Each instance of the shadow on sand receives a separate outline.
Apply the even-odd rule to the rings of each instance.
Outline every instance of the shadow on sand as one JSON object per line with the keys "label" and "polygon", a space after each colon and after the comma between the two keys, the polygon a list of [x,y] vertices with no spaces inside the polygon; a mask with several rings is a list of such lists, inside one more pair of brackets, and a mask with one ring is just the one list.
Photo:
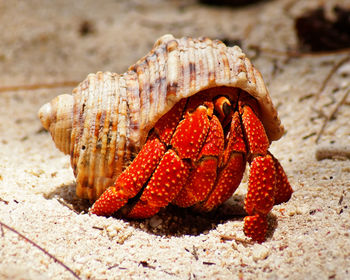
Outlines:
{"label": "shadow on sand", "polygon": [[[128,223],[132,226],[154,235],[165,237],[181,236],[185,235],[196,236],[217,228],[218,225],[223,224],[229,221],[242,221],[246,215],[244,208],[244,195],[235,195],[216,209],[208,213],[200,213],[191,208],[181,208],[173,205],[169,205],[154,216],[147,219],[140,219],[136,220],[123,217],[119,212],[113,215],[116,219],[120,219]],[[75,183],[59,186],[53,191],[45,195],[45,199],[57,199],[61,204],[78,213],[88,213],[91,204],[88,200],[77,197],[75,191]],[[271,238],[277,226],[277,217],[271,213],[268,215],[269,227],[267,238]]]}

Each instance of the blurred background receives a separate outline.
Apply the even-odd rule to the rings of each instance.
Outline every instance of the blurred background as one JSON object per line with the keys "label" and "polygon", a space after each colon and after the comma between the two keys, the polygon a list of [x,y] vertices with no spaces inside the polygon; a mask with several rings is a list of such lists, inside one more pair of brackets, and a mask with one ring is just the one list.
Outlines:
{"label": "blurred background", "polygon": [[[350,238],[349,212],[350,208],[350,171],[349,166],[350,120],[350,0],[104,0],[100,1],[92,0],[0,0],[0,221],[12,226],[50,251],[85,279],[143,279],[234,279],[308,279],[349,279]],[[221,40],[229,46],[239,45],[263,75],[286,132],[280,140],[272,143],[270,150],[281,162],[295,191],[287,204],[276,206],[269,216],[271,224],[269,238],[264,244],[248,244],[243,237],[243,202],[248,180],[243,181],[235,196],[226,205],[209,215],[198,216],[184,209],[179,215],[176,211],[166,210],[154,218],[131,222],[127,220],[92,216],[86,214],[90,204],[75,196],[75,182],[69,159],[55,148],[50,136],[42,127],[37,116],[38,108],[60,93],[68,93],[91,72],[109,71],[121,74],[139,59],[148,53],[157,39],[168,32],[176,36],[207,37]],[[43,279],[69,279],[66,272],[57,264],[27,242],[0,226],[0,279],[40,279],[37,275],[44,275]],[[20,267],[24,276],[13,277]]]}
{"label": "blurred background", "polygon": [[216,1],[202,0],[107,0],[100,1],[86,0],[71,1],[67,0],[47,1],[39,0],[17,1],[6,1],[2,0],[0,6],[0,87],[14,85],[57,82],[62,81],[81,81],[89,73],[101,70],[122,73],[132,64],[148,52],[157,38],[166,33],[171,33],[176,37],[189,36],[194,37],[205,36],[222,40],[228,45],[238,44],[254,59],[257,53],[265,49],[281,52],[292,51],[296,53],[349,47],[350,39],[349,1],[330,1],[264,0],[260,1],[244,0],[221,0]]}

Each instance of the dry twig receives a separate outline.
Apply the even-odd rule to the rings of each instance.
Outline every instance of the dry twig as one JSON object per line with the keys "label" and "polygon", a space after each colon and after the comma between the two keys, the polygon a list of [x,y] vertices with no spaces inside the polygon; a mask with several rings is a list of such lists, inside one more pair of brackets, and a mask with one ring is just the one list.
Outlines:
{"label": "dry twig", "polygon": [[77,214],[80,214],[73,206],[62,199],[60,198],[55,199],[62,205],[66,207]]}
{"label": "dry twig", "polygon": [[10,203],[9,202],[5,200],[0,197],[0,202],[2,202],[6,204],[6,205]]}
{"label": "dry twig", "polygon": [[333,109],[328,116],[326,116],[324,121],[317,135],[315,142],[318,143],[318,142],[321,137],[328,122],[329,121],[334,117],[337,112],[339,108],[345,101],[350,92],[350,88],[349,90],[345,92],[343,96]]}
{"label": "dry twig", "polygon": [[332,159],[336,158],[341,159],[347,158],[350,159],[350,147],[344,146],[338,146],[334,147],[333,145],[328,145],[324,146],[321,146],[316,149],[316,153],[315,155],[317,160],[319,161],[325,159]]}
{"label": "dry twig", "polygon": [[329,81],[339,68],[345,63],[350,60],[350,55],[347,55],[342,59],[337,62],[332,68],[326,77],[323,81],[320,88],[315,96],[317,100],[319,97],[323,92],[327,85]]}
{"label": "dry twig", "polygon": [[37,248],[52,259],[57,263],[63,267],[68,271],[77,279],[81,279],[75,272],[61,261],[51,254],[46,250],[36,243],[17,231],[17,230],[11,227],[0,221],[1,228],[3,228],[3,227],[11,231],[16,234],[23,239],[28,242],[32,245]]}
{"label": "dry twig", "polygon": [[75,81],[62,81],[64,82],[46,83],[38,84],[26,85],[10,86],[0,87],[0,93],[3,92],[15,91],[26,90],[36,90],[46,88],[50,89],[64,87],[71,87],[75,86],[79,84],[79,82]]}
{"label": "dry twig", "polygon": [[220,235],[220,240],[224,242],[227,241],[236,241],[234,242],[239,243],[246,247],[247,245],[251,245],[254,243],[250,240],[248,240],[244,238],[239,237],[232,235],[227,235],[224,234]]}

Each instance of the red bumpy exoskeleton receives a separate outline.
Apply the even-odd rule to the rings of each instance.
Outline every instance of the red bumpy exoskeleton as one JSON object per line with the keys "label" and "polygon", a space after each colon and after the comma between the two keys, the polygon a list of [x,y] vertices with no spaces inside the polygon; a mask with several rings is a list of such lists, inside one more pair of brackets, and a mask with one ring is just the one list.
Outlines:
{"label": "red bumpy exoskeleton", "polygon": [[149,134],[147,142],[133,161],[117,179],[113,186],[107,189],[92,207],[91,212],[98,215],[111,215],[125,205],[134,197],[139,197],[137,203],[133,198],[133,203],[126,217],[135,218],[148,218],[170,203],[183,207],[195,206],[196,210],[208,212],[230,198],[240,184],[245,170],[246,162],[250,163],[250,171],[248,191],[245,201],[245,209],[248,215],[244,220],[244,234],[259,242],[265,241],[268,226],[267,215],[274,205],[288,201],[293,191],[288,181],[284,171],[278,160],[271,155],[268,150],[270,143],[259,117],[259,106],[255,99],[245,92],[238,89],[226,88],[216,88],[203,91],[187,99],[183,99],[158,121]]}

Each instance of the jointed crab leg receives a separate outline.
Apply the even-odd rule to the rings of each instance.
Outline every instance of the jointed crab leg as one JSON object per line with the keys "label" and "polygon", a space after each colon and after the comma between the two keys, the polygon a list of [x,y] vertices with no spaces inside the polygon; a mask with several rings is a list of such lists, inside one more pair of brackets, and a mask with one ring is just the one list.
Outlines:
{"label": "jointed crab leg", "polygon": [[219,162],[219,156],[221,155],[224,148],[224,133],[221,125],[217,117],[214,115],[211,120],[208,135],[202,148],[198,156],[198,162],[194,164],[194,168],[191,173],[184,187],[180,192],[172,203],[173,203],[181,207],[188,207],[204,200],[214,185],[217,175],[217,169]]}
{"label": "jointed crab leg", "polygon": [[281,165],[277,159],[271,154],[269,153],[273,160],[276,173],[276,185],[274,197],[275,197],[275,205],[280,204],[289,200],[293,192],[293,190],[290,185],[288,181],[288,179]]}
{"label": "jointed crab leg", "polygon": [[228,199],[232,195],[239,185],[243,176],[246,164],[245,153],[246,153],[246,149],[243,137],[240,120],[238,112],[235,112],[232,119],[226,147],[221,156],[221,161],[220,163],[221,167],[220,172],[216,180],[215,185],[209,195],[204,202],[197,206],[197,210],[208,212]]}
{"label": "jointed crab leg", "polygon": [[118,210],[127,203],[129,199],[137,195],[154,171],[166,151],[165,145],[155,136],[151,136],[137,156],[129,166],[117,179],[113,186],[107,189],[93,206],[90,212],[99,215],[109,215]]}
{"label": "jointed crab leg", "polygon": [[150,217],[157,213],[161,207],[165,207],[173,200],[185,183],[189,172],[189,167],[187,163],[181,160],[179,156],[171,148],[164,155],[142,194],[139,200],[128,215],[130,218],[145,218]]}
{"label": "jointed crab leg", "polygon": [[[209,131],[210,122],[208,118],[208,113],[212,114],[211,110],[204,106],[198,106],[193,113],[186,111],[184,119],[179,124],[176,129],[170,142],[172,147],[164,156],[149,182],[139,201],[135,206],[128,216],[135,218],[143,218],[148,217],[148,211],[153,214],[158,211],[160,207],[164,207],[176,197],[186,182],[189,175],[190,164],[186,160],[196,159]],[[168,153],[170,153],[167,158]]]}
{"label": "jointed crab leg", "polygon": [[272,208],[274,204],[274,196],[276,181],[276,175],[273,161],[270,155],[265,156],[259,156],[255,157],[251,164],[248,188],[248,192],[245,201],[245,209],[249,216],[245,217],[244,224],[244,231],[246,235],[257,241],[264,241],[268,226],[266,216]]}
{"label": "jointed crab leg", "polygon": [[[245,209],[249,215],[244,219],[244,231],[246,235],[257,241],[261,242],[265,240],[268,225],[266,216],[272,208],[274,204],[282,203],[288,200],[292,193],[292,189],[289,184],[285,174],[279,162],[268,152],[269,142],[263,126],[259,119],[252,110],[250,106],[243,106],[240,108],[244,130],[246,135],[250,153],[249,158],[251,168],[249,177],[248,192],[245,201]],[[277,201],[274,200],[276,195]]]}

